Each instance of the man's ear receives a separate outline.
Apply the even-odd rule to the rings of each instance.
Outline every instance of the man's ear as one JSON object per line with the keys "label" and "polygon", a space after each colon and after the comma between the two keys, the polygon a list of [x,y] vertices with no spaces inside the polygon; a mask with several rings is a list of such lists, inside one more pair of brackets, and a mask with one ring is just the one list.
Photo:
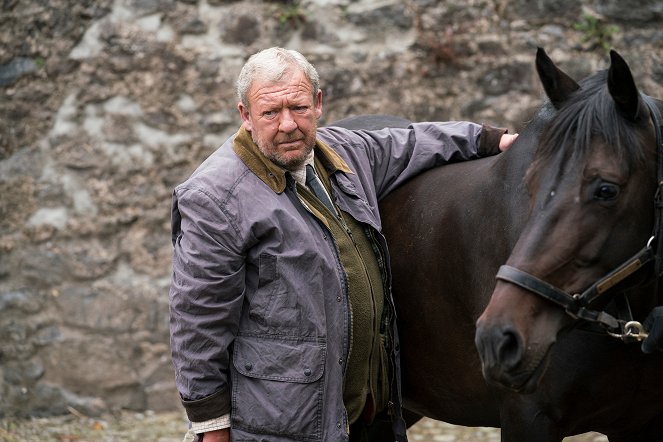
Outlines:
{"label": "man's ear", "polygon": [[318,91],[315,98],[314,109],[316,117],[316,120],[320,118],[322,114],[322,90],[318,90]]}
{"label": "man's ear", "polygon": [[239,102],[237,106],[240,116],[242,120],[242,125],[247,131],[251,131],[252,130],[252,126],[251,122],[249,109],[241,102]]}

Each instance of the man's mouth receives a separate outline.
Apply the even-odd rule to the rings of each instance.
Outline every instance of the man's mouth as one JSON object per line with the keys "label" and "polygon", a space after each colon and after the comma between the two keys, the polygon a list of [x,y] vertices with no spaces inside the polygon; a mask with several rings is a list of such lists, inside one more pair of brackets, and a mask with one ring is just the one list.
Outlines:
{"label": "man's mouth", "polygon": [[278,143],[279,146],[288,147],[293,147],[299,144],[304,140],[301,139],[298,139],[294,140],[289,140],[281,142]]}

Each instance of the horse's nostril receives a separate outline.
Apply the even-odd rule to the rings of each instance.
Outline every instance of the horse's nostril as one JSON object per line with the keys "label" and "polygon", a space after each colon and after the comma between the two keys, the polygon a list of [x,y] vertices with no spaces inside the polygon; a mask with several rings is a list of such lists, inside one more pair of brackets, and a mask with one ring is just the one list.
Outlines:
{"label": "horse's nostril", "polygon": [[498,361],[507,370],[514,368],[518,365],[522,357],[522,348],[521,341],[516,332],[511,329],[503,329],[498,341],[496,351]]}

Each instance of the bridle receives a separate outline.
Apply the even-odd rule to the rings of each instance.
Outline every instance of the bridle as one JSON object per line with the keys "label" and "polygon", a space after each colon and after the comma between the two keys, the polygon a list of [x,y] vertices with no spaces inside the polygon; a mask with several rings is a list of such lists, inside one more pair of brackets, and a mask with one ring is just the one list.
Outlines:
{"label": "bridle", "polygon": [[592,303],[611,288],[623,281],[649,263],[653,262],[657,281],[663,274],[663,120],[654,100],[649,96],[640,94],[644,101],[648,106],[655,130],[658,162],[657,171],[658,187],[654,197],[655,215],[653,234],[646,244],[641,250],[615,269],[597,281],[581,293],[570,294],[528,273],[508,265],[501,266],[496,276],[497,279],[511,283],[542,297],[562,307],[571,317],[600,325],[610,335],[630,342],[645,339],[647,334],[641,323],[632,319],[629,310],[627,319],[619,319],[605,311],[588,308]]}

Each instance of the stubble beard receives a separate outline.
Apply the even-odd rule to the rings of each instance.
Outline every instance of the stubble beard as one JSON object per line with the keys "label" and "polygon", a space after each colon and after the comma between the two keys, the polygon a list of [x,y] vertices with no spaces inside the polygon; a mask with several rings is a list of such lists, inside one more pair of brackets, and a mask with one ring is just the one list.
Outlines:
{"label": "stubble beard", "polygon": [[[277,144],[263,140],[251,131],[251,135],[254,142],[266,157],[275,164],[287,170],[291,171],[299,169],[304,165],[315,145],[316,137],[315,139],[316,130],[314,129],[311,134],[304,137],[305,148],[293,156],[292,151],[283,152],[279,149]],[[284,140],[278,140],[284,142],[297,139],[297,136],[289,136]]]}

